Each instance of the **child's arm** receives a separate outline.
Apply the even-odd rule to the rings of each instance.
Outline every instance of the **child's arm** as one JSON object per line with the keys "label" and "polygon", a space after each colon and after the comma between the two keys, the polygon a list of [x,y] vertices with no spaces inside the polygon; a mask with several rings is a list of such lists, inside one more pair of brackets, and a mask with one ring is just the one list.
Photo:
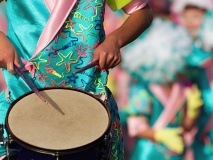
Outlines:
{"label": "child's arm", "polygon": [[139,10],[132,13],[127,19],[121,27],[116,30],[106,37],[105,41],[95,50],[93,61],[99,61],[99,65],[101,69],[107,69],[112,68],[119,64],[121,60],[120,48],[128,44],[137,38],[142,32],[148,28],[152,21],[153,17],[151,9],[148,4],[145,7]]}
{"label": "child's arm", "polygon": [[186,90],[187,104],[186,115],[184,119],[183,124],[182,124],[185,130],[188,131],[190,130],[195,126],[200,113],[201,108],[203,104],[203,102],[201,98],[201,94],[199,89],[198,89],[197,85],[193,85],[192,87]]}
{"label": "child's arm", "polygon": [[20,67],[20,65],[18,59],[17,52],[14,46],[13,45],[5,35],[4,33],[0,31],[0,68],[6,68],[10,73],[14,74],[15,72],[13,67],[13,63],[14,64],[19,67]]}
{"label": "child's arm", "polygon": [[4,1],[0,3],[0,68],[7,68],[8,71],[12,73],[15,73],[13,68],[13,64],[16,64],[19,68],[20,66],[20,65],[18,61],[17,54],[17,53],[13,45],[8,39],[5,35],[5,34],[7,31],[7,24],[6,15],[6,11],[4,7],[5,7],[5,0],[2,0]]}
{"label": "child's arm", "polygon": [[150,127],[148,123],[148,120],[144,117],[134,116],[130,116],[127,121],[128,131],[129,135],[132,137],[136,137],[141,138],[148,139],[155,142],[164,144],[167,148],[174,152],[178,154],[180,154],[183,152],[184,148],[183,138],[181,135],[183,131],[181,128],[164,128],[159,130],[155,130]]}

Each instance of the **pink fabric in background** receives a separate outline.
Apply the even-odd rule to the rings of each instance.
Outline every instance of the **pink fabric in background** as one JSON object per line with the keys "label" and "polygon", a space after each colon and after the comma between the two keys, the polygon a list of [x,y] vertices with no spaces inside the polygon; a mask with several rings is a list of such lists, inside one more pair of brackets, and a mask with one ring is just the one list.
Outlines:
{"label": "pink fabric in background", "polygon": [[2,2],[0,4],[0,31],[1,31],[6,34],[7,32],[7,18],[5,4],[6,3]]}
{"label": "pink fabric in background", "polygon": [[2,160],[7,156],[5,155],[3,156],[2,157],[1,155],[0,160]]}
{"label": "pink fabric in background", "polygon": [[138,136],[138,134],[142,133],[144,131],[148,128],[149,128],[148,120],[144,118],[136,116],[132,116],[127,119],[128,132],[130,137],[134,137]]}
{"label": "pink fabric in background", "polygon": [[132,0],[130,3],[123,8],[124,12],[128,14],[132,14],[132,13],[145,7],[148,2],[148,0]]}
{"label": "pink fabric in background", "polygon": [[[5,2],[1,2],[3,3],[0,3],[0,31],[1,31],[6,34],[7,32],[7,18],[6,13]],[[6,85],[3,77],[1,73],[1,68],[0,71],[0,92],[6,88]],[[0,159],[1,160],[1,156]]]}
{"label": "pink fabric in background", "polygon": [[0,71],[0,92],[4,90],[5,88],[6,90],[6,84],[4,79],[2,75],[1,68]]}

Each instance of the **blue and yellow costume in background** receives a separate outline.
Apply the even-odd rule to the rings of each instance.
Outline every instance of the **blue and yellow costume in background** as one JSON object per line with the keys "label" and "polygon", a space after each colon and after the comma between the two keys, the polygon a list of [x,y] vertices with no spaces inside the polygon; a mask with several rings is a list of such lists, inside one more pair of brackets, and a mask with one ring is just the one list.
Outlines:
{"label": "blue and yellow costume in background", "polygon": [[210,117],[213,112],[213,102],[212,104],[213,91],[210,87],[205,68],[200,67],[201,63],[205,60],[212,57],[211,52],[205,51],[200,47],[199,47],[195,44],[194,43],[193,49],[193,53],[192,53],[189,61],[191,65],[189,70],[191,73],[195,73],[190,77],[192,77],[194,82],[198,84],[199,89],[200,89],[202,94],[202,98],[204,102],[204,104],[202,108],[200,116],[199,116],[197,124],[198,128],[198,132],[195,138],[195,140],[192,146],[194,150],[194,154],[195,160],[213,160],[213,130],[210,131],[207,136],[210,141],[210,144],[205,144],[205,142],[200,137],[203,130]]}
{"label": "blue and yellow costume in background", "polygon": [[[128,105],[129,106],[126,106],[125,110],[120,111],[121,118],[121,122],[125,125],[126,122],[128,117],[133,115],[138,116],[144,117],[149,120],[148,121],[150,127],[152,127],[155,123],[161,114],[164,109],[163,105],[159,102],[159,101],[149,90],[146,86],[147,85],[142,85],[142,83],[138,83],[136,84],[131,86],[130,91],[130,99]],[[137,139],[130,157],[131,160],[181,160],[183,159],[183,155],[176,155],[174,154],[167,148],[163,144],[155,143],[145,138],[140,138],[138,137]],[[175,117],[171,123],[169,123],[167,127],[173,128],[174,127],[179,127],[182,121],[184,113],[183,109],[177,113]]]}
{"label": "blue and yellow costume in background", "polygon": [[[27,0],[23,0],[19,1],[15,0],[8,0],[7,3],[8,18],[9,24],[8,37],[14,45],[19,55],[19,59],[21,63],[21,58],[31,62],[37,69],[34,75],[26,71],[25,74],[38,88],[55,87],[70,87],[98,94],[106,95],[108,101],[108,105],[112,119],[112,126],[111,130],[113,142],[111,156],[113,160],[123,160],[123,145],[122,134],[119,122],[119,117],[116,104],[110,91],[106,86],[108,71],[98,71],[93,69],[89,69],[79,74],[74,75],[73,72],[91,62],[93,57],[93,53],[95,49],[105,39],[105,35],[103,26],[105,6],[105,0],[92,0],[90,1],[78,0],[74,8],[64,23],[64,24],[56,36],[47,47],[42,50],[36,57],[31,60],[30,59],[35,49],[39,37],[42,31],[45,26],[50,14],[42,0],[35,1]],[[10,99],[14,100],[31,90],[18,75],[12,75],[4,69],[3,73],[10,92]],[[1,93],[0,113],[1,117],[0,122],[4,123],[6,113],[10,103],[6,101],[4,93]],[[114,10],[119,9],[131,1],[129,0],[123,1],[109,0],[108,3]],[[1,154],[6,153],[2,147]]]}
{"label": "blue and yellow costume in background", "polygon": [[[129,103],[125,108],[120,111],[121,121],[126,126],[127,118],[131,116],[138,116],[146,119],[151,129],[165,108],[157,97],[153,94],[149,88],[150,84],[168,85],[174,82],[178,82],[177,77],[177,73],[183,73],[186,63],[186,59],[191,51],[191,39],[185,29],[176,25],[169,20],[162,17],[156,17],[150,28],[133,43],[127,47],[123,55],[123,66],[128,72],[132,78],[133,82],[130,82],[129,95]],[[136,141],[130,157],[131,160],[182,160],[184,156],[183,154],[176,155],[163,144],[156,143],[148,139],[140,137],[136,137]],[[183,120],[184,112],[184,106],[177,112],[173,120],[169,122],[166,128],[176,128],[180,127]]]}
{"label": "blue and yellow costume in background", "polygon": [[189,74],[191,74],[192,81],[193,81],[198,84],[198,86],[202,94],[202,97],[204,104],[202,108],[201,113],[198,119],[197,125],[198,129],[198,132],[192,145],[192,147],[194,150],[194,154],[195,160],[213,160],[213,129],[211,129],[204,139],[208,140],[207,144],[202,138],[201,140],[201,134],[207,123],[210,117],[213,112],[213,100],[212,102],[213,95],[213,91],[209,83],[206,71],[206,68],[202,67],[203,62],[209,59],[212,59],[212,52],[208,46],[206,49],[206,46],[209,42],[206,41],[211,41],[211,39],[207,40],[206,38],[207,38],[211,37],[212,33],[212,26],[213,22],[212,19],[213,15],[213,11],[208,11],[205,17],[202,25],[198,32],[198,36],[196,40],[194,41],[192,53],[189,57],[188,61],[190,66],[189,69]]}

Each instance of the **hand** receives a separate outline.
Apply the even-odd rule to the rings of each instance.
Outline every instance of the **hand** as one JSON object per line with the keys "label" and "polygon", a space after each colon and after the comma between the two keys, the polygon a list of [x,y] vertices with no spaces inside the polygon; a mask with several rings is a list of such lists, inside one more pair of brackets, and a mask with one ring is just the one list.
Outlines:
{"label": "hand", "polygon": [[14,64],[18,67],[20,68],[21,67],[18,60],[18,56],[17,52],[14,47],[13,45],[5,35],[1,32],[0,33],[0,67],[2,68],[6,68],[10,73],[14,74],[15,72],[13,66]]}
{"label": "hand", "polygon": [[139,134],[143,132],[148,128],[149,128],[148,120],[144,117],[140,116],[130,116],[129,118],[128,116],[127,123],[128,128],[128,133],[130,137],[134,137],[138,135],[141,135]]}
{"label": "hand", "polygon": [[176,153],[179,154],[183,153],[184,149],[184,145],[183,138],[181,135],[183,133],[183,129],[181,128],[166,128],[159,130],[155,131],[154,136],[154,140],[159,143],[163,143],[167,148]]}
{"label": "hand", "polygon": [[201,98],[201,94],[197,86],[198,85],[193,85],[192,88],[190,88],[186,90],[187,102],[187,116],[188,114],[189,118],[194,119],[198,117],[199,111],[201,107],[203,104],[203,102]]}
{"label": "hand", "polygon": [[93,61],[98,61],[100,69],[108,69],[113,68],[118,65],[121,61],[121,57],[120,48],[118,44],[117,39],[113,36],[109,36],[111,35],[107,36],[104,42],[98,46],[94,53]]}

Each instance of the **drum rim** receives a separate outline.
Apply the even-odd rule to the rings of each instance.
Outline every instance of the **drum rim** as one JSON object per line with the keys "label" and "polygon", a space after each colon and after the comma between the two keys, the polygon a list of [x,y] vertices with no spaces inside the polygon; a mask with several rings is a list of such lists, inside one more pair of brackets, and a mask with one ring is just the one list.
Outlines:
{"label": "drum rim", "polygon": [[8,134],[9,140],[11,140],[17,143],[23,147],[32,151],[34,151],[38,153],[50,155],[54,156],[59,155],[63,155],[74,154],[78,153],[82,151],[88,150],[94,148],[103,140],[105,135],[108,133],[110,134],[111,127],[112,123],[111,115],[109,109],[105,103],[105,102],[98,98],[93,94],[82,90],[73,88],[65,87],[52,87],[48,88],[43,88],[39,89],[39,91],[57,89],[70,90],[83,93],[95,99],[103,105],[108,114],[109,121],[107,127],[105,131],[99,138],[92,142],[87,144],[73,149],[57,150],[46,149],[34,146],[27,143],[23,141],[16,136],[14,135],[9,126],[8,119],[10,112],[16,103],[23,98],[29,95],[35,93],[32,91],[30,91],[21,96],[12,102],[7,112],[5,122],[5,128]]}

